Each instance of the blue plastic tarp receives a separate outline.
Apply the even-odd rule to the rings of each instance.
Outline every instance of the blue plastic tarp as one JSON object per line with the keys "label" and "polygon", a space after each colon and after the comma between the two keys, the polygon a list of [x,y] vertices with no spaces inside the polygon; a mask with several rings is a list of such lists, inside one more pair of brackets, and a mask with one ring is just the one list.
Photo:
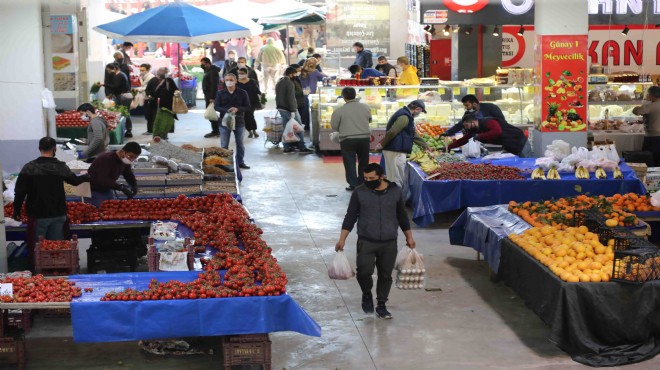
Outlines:
{"label": "blue plastic tarp", "polygon": [[[419,226],[427,226],[435,222],[434,214],[456,210],[468,207],[481,207],[500,204],[506,204],[510,201],[514,200],[519,202],[544,200],[588,193],[592,195],[603,195],[610,196],[617,193],[627,193],[631,192],[641,194],[647,193],[643,184],[636,176],[633,170],[623,162],[619,165],[625,179],[597,179],[579,180],[571,173],[561,173],[562,180],[530,180],[528,173],[525,180],[478,181],[468,180],[425,180],[426,174],[415,164],[409,162],[407,170],[410,197],[409,202],[413,210],[413,221]],[[523,169],[534,169],[535,158],[515,158],[490,161],[494,164],[514,166]]]}
{"label": "blue plastic tarp", "polygon": [[95,288],[92,293],[86,293],[71,303],[71,310],[74,338],[75,342],[107,342],[197,336],[212,336],[265,333],[281,331],[292,331],[311,336],[321,336],[321,327],[288,295],[257,297],[243,297],[185,300],[137,301],[128,302],[108,301],[101,302],[100,298],[110,291],[119,291],[127,288],[146,289],[151,279],[156,278],[162,282],[173,280],[185,282],[192,281],[198,277],[198,272],[127,273],[71,276],[70,280],[83,289],[87,287]]}

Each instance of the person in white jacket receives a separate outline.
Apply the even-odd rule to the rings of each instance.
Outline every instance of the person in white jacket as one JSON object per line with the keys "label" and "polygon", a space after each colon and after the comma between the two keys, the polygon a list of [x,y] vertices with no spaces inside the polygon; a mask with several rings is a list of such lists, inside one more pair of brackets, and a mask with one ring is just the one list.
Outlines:
{"label": "person in white jacket", "polygon": [[[157,111],[158,106],[156,101],[144,99],[144,106],[145,118],[147,121],[147,131],[142,134],[144,135],[152,135],[154,121]],[[150,71],[152,65],[144,63],[140,65],[140,86],[136,89],[140,94],[144,94],[146,99],[146,94],[145,90],[149,82],[154,76]]]}

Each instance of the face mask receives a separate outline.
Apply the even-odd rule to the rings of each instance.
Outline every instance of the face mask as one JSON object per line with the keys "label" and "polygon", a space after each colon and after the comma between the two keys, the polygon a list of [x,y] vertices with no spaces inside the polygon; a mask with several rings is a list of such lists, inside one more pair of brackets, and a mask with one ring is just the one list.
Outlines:
{"label": "face mask", "polygon": [[237,76],[241,79],[243,79],[247,78],[247,75],[246,74],[240,74]]}
{"label": "face mask", "polygon": [[227,87],[233,87],[235,84],[235,82],[231,81],[226,81],[225,84]]}
{"label": "face mask", "polygon": [[471,113],[475,112],[475,109],[466,109],[466,112]]}
{"label": "face mask", "polygon": [[364,181],[364,185],[368,188],[372,190],[373,190],[377,189],[380,185],[382,181],[381,179],[378,179],[374,180]]}
{"label": "face mask", "polygon": [[244,63],[238,63],[238,67],[241,68],[245,68],[246,66],[246,64]]}
{"label": "face mask", "polygon": [[123,163],[127,165],[131,165],[132,164],[132,160],[131,162],[128,158],[125,157],[121,159]]}
{"label": "face mask", "polygon": [[90,119],[90,117],[89,116],[85,114],[86,115],[82,115],[81,118],[82,121],[89,121]]}

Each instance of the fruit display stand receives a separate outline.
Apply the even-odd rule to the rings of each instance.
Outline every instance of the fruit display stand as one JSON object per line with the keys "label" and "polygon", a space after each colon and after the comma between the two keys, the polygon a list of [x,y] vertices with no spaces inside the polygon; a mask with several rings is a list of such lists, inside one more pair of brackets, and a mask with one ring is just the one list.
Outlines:
{"label": "fruit display stand", "polygon": [[[78,139],[87,139],[87,127],[62,127],[58,126],[56,129],[57,137],[61,138]],[[108,133],[110,140],[109,144],[116,145],[123,144],[124,140],[125,126],[125,118],[121,117],[118,124],[115,129],[109,131]]]}
{"label": "fruit display stand", "polygon": [[[529,174],[535,167],[535,158],[521,158],[517,158],[486,161],[495,165],[513,166],[523,171],[524,180],[428,180],[427,175],[417,164],[408,162],[407,170],[410,195],[408,201],[413,210],[413,221],[418,225],[423,227],[432,224],[435,219],[434,214],[456,210],[467,207],[480,207],[507,203],[512,200],[521,201],[534,201],[576,195],[583,193],[610,195],[631,192],[641,194],[646,192],[642,183],[625,163],[621,163],[620,167],[624,179],[612,179],[612,173],[608,173],[608,179],[576,179],[573,173],[561,173],[561,180],[531,180]],[[470,160],[471,163],[483,163],[484,160]]]}

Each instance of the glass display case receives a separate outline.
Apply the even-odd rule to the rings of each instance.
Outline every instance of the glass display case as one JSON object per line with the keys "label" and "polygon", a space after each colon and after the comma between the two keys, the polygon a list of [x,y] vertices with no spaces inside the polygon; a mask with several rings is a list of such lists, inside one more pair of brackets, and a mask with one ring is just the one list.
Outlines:
{"label": "glass display case", "polygon": [[[385,135],[385,128],[390,117],[398,110],[412,100],[421,99],[426,103],[426,112],[416,118],[417,122],[448,127],[460,121],[465,111],[460,99],[467,94],[475,94],[480,102],[490,102],[499,106],[508,122],[515,125],[531,125],[534,119],[533,86],[512,86],[504,85],[482,86],[466,86],[459,82],[454,84],[450,85],[394,86],[383,85],[377,86],[351,86],[357,90],[361,101],[371,107],[372,116],[371,131],[371,147],[372,151]],[[311,104],[313,117],[312,134],[312,141],[321,151],[339,150],[339,144],[331,141],[329,137],[332,130],[330,123],[332,113],[344,103],[340,93],[344,86],[324,86],[319,88],[318,94],[312,96]]]}

